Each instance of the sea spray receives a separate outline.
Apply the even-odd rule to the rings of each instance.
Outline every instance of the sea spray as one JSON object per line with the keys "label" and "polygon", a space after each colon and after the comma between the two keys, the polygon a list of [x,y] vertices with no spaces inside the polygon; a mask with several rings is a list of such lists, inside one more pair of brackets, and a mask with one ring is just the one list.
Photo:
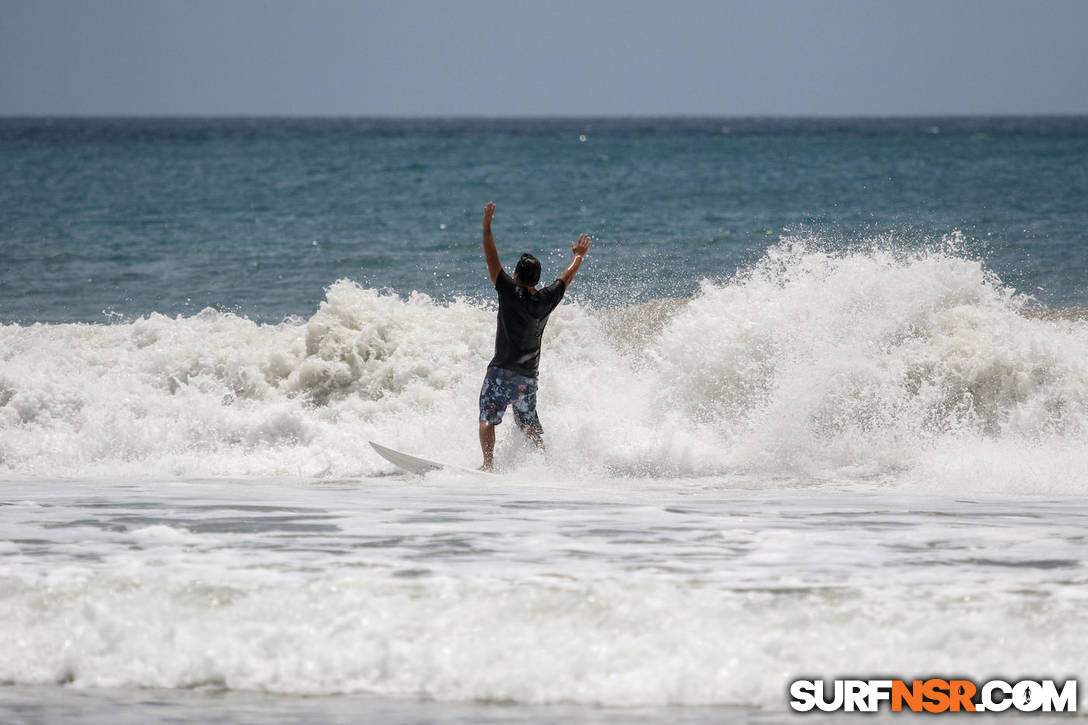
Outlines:
{"label": "sea spray", "polygon": [[[1056,490],[1081,485],[1059,471],[1080,466],[1088,427],[1088,328],[1081,320],[1025,314],[1026,298],[1007,287],[980,262],[945,247],[904,253],[883,245],[835,251],[799,238],[786,238],[754,264],[721,283],[708,282],[689,300],[660,300],[628,309],[599,309],[568,303],[557,309],[545,335],[539,408],[550,446],[548,475],[669,476],[755,475],[769,479],[911,481],[913,485],[943,485],[944,474],[933,463],[950,454],[960,461],[977,449],[996,488]],[[129,323],[4,326],[0,331],[4,355],[0,375],[0,465],[9,476],[363,476],[392,470],[366,448],[369,439],[466,465],[476,462],[476,397],[495,334],[492,305],[464,298],[441,304],[418,292],[405,299],[340,279],[311,318],[268,325],[213,310],[172,318],[153,313]],[[1019,476],[1040,451],[1056,462],[1048,479]],[[517,438],[514,426],[500,428],[500,458],[512,459]]]}

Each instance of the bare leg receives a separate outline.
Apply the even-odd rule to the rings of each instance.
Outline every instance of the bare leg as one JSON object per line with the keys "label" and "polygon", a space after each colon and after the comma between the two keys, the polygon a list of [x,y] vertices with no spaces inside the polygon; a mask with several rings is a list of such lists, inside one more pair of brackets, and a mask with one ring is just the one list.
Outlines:
{"label": "bare leg", "polygon": [[534,444],[541,452],[546,452],[542,434],[540,430],[530,427],[524,427],[522,430],[530,442]]}
{"label": "bare leg", "polygon": [[493,459],[495,440],[495,426],[487,422],[481,421],[479,425],[479,436],[483,457],[483,463],[482,470],[490,472],[493,468]]}

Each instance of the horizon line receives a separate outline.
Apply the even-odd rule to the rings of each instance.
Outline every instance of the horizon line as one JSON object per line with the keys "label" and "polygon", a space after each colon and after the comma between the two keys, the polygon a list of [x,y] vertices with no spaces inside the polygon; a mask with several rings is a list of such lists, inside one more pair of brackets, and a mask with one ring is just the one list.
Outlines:
{"label": "horizon line", "polygon": [[134,119],[158,120],[177,119],[202,119],[242,120],[249,119],[305,120],[372,120],[395,121],[454,120],[472,121],[595,120],[743,120],[759,119],[778,120],[888,120],[969,119],[986,118],[990,119],[1079,118],[1088,117],[1088,111],[1073,112],[1046,112],[1032,113],[1010,112],[993,113],[981,112],[962,112],[891,114],[869,113],[844,114],[828,113],[797,114],[783,113],[709,114],[684,113],[650,114],[633,113],[575,114],[399,114],[281,113],[26,113],[0,113],[1,120],[29,120],[50,119],[83,120]]}

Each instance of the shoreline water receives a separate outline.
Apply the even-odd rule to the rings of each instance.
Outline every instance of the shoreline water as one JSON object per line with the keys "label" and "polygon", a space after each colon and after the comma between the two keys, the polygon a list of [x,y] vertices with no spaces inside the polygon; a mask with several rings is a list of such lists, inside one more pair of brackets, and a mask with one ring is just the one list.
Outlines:
{"label": "shoreline water", "polygon": [[1077,496],[999,496],[801,482],[796,488],[739,487],[727,480],[541,482],[538,477],[505,476],[497,483],[436,475],[347,481],[58,482],[2,485],[8,541],[0,555],[3,582],[0,681],[55,683],[59,694],[165,686],[185,692],[210,684],[233,691],[265,691],[311,704],[344,692],[368,692],[378,700],[440,701],[473,711],[479,701],[517,703],[512,718],[529,717],[547,702],[587,716],[619,706],[650,708],[684,705],[698,722],[707,705],[739,707],[744,716],[785,711],[787,682],[802,675],[831,678],[856,673],[1069,676],[1085,667],[1076,634],[1083,624],[1085,506]]}
{"label": "shoreline water", "polygon": [[[79,722],[88,725],[140,725],[153,722],[200,725],[212,721],[226,725],[240,724],[251,725],[301,725],[318,722],[329,725],[353,725],[360,722],[387,725],[408,725],[422,723],[440,723],[444,725],[507,725],[549,723],[600,725],[675,723],[683,725],[705,725],[711,723],[773,725],[794,720],[789,713],[730,707],[662,707],[602,708],[567,705],[530,706],[495,703],[456,703],[393,701],[354,696],[331,696],[303,698],[252,693],[161,690],[78,690],[38,687],[0,686],[0,714],[8,725],[38,725],[42,723]],[[817,714],[806,717],[817,722],[834,722],[835,718]],[[1052,722],[1044,718],[1035,718],[1042,724]]]}
{"label": "shoreline water", "polygon": [[[96,690],[80,691],[45,688],[0,686],[0,713],[8,725],[40,725],[44,723],[79,722],[88,725],[138,725],[163,721],[179,725],[201,725],[212,721],[226,725],[304,725],[318,722],[328,725],[353,725],[360,722],[387,725],[412,725],[422,723],[449,725],[507,725],[536,724],[611,725],[673,723],[680,725],[780,725],[797,722],[798,714],[793,712],[729,707],[590,708],[566,705],[536,706],[489,704],[394,702],[355,697],[294,698],[253,693],[180,692],[172,690]],[[867,722],[928,723],[933,715],[884,712],[862,716]],[[799,717],[814,723],[851,723],[857,721],[858,714],[805,713]],[[1069,715],[1030,714],[1031,722],[1041,725],[1056,725],[1069,722]],[[980,724],[1007,723],[1011,718],[1001,715],[974,715],[971,722]]]}

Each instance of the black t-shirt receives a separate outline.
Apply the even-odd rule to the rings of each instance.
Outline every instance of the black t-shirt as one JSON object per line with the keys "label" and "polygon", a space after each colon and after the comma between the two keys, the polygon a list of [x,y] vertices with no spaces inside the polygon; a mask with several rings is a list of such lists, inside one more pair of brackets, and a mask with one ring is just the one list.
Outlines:
{"label": "black t-shirt", "polygon": [[550,314],[563,298],[566,284],[560,279],[532,294],[525,288],[517,285],[507,271],[501,270],[495,282],[495,287],[499,297],[495,354],[489,365],[506,369],[527,377],[537,377],[542,334]]}

